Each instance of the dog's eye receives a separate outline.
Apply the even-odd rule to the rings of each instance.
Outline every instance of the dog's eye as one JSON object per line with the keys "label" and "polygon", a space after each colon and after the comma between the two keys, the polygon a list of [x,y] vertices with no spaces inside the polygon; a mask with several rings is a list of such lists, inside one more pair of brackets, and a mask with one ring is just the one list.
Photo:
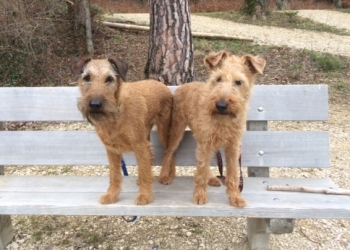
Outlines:
{"label": "dog's eye", "polygon": [[236,79],[235,84],[238,86],[242,85],[242,81],[237,80]]}
{"label": "dog's eye", "polygon": [[113,77],[109,76],[107,77],[105,82],[108,83],[114,82],[112,81],[114,80]]}
{"label": "dog's eye", "polygon": [[91,80],[90,76],[88,75],[87,75],[82,79],[86,82],[90,82]]}
{"label": "dog's eye", "polygon": [[222,82],[222,78],[220,77],[219,77],[215,80],[218,82]]}

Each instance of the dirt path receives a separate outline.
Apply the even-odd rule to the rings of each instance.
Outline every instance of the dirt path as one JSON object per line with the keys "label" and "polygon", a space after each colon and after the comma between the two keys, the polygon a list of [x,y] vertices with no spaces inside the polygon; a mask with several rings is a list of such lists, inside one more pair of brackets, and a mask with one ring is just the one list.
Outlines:
{"label": "dirt path", "polygon": [[[258,26],[238,23],[214,18],[192,15],[191,20],[192,31],[231,35],[246,38],[252,38],[256,43],[264,45],[286,46],[301,49],[308,49],[322,52],[326,52],[338,55],[349,56],[350,58],[350,36],[341,36],[324,32],[317,32],[294,29],[289,29],[267,26]],[[350,28],[350,14],[332,11],[323,11],[318,15],[316,11],[312,12],[307,12],[301,11],[299,15],[304,15],[310,18],[314,17],[323,22],[329,22],[326,24],[342,27],[348,25]],[[149,14],[115,14],[112,16],[107,16],[117,21],[131,22],[144,25],[149,25]],[[312,15],[308,13],[313,13]]]}
{"label": "dirt path", "polygon": [[320,10],[298,10],[298,15],[302,17],[311,19],[317,22],[322,23],[342,29],[345,29],[350,31],[350,14],[344,13],[338,12],[340,11]]}

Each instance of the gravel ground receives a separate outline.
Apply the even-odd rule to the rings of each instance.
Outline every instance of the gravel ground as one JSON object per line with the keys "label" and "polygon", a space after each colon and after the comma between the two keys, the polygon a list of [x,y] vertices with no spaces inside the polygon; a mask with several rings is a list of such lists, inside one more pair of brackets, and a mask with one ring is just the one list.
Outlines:
{"label": "gravel ground", "polygon": [[[8,249],[133,249],[235,249],[239,250],[248,249],[246,218],[170,217],[141,217],[134,223],[125,223],[121,217],[93,216],[12,216],[15,233],[15,237]],[[336,90],[330,92],[330,105],[329,110],[330,118],[328,122],[269,122],[269,130],[321,130],[330,131],[331,141],[331,169],[301,169],[275,168],[271,169],[271,176],[276,177],[283,177],[290,176],[299,177],[330,178],[342,188],[350,188],[349,157],[350,145],[348,141],[350,133],[350,109],[349,111],[350,97]],[[315,220],[309,219],[307,220],[297,220],[294,232],[289,234],[271,236],[270,250],[316,249],[350,249],[350,220]],[[105,166],[91,167],[35,167],[24,167],[6,167],[6,174],[21,175],[48,175],[52,174],[69,175],[108,175],[108,170]],[[42,126],[46,130],[59,130],[92,129],[92,127],[79,123],[69,124],[61,123]],[[313,50],[318,45],[327,44],[326,40],[334,35],[320,34],[322,38],[320,43],[314,42],[315,37],[304,31],[303,39],[310,37],[309,41],[303,40],[308,46],[313,42]],[[242,25],[245,30],[253,28],[248,32],[256,37],[260,34],[277,32],[274,28],[266,28]],[[268,36],[277,40],[280,35],[285,43],[294,40],[298,40],[295,35],[288,37],[283,33],[279,32],[266,35],[267,40],[262,43],[269,43]],[[343,44],[334,45],[337,51],[350,52],[349,37],[344,37]],[[180,175],[192,175],[194,169],[190,167],[180,168]],[[234,28],[236,24],[230,23],[229,29],[238,32],[243,32],[243,30]],[[131,175],[135,175],[135,168],[129,167],[128,169]],[[154,167],[154,174],[158,175],[160,167]],[[193,15],[192,20],[194,28],[197,20]],[[336,39],[332,39],[332,43],[338,42],[338,35]],[[319,48],[322,52],[327,46]],[[258,38],[263,40],[264,36]],[[203,19],[203,23],[208,21]]]}
{"label": "gravel ground", "polygon": [[343,13],[338,11],[322,10],[298,10],[298,15],[301,17],[308,18],[320,23],[322,23],[339,28],[349,30],[350,32],[350,15],[347,13]]}

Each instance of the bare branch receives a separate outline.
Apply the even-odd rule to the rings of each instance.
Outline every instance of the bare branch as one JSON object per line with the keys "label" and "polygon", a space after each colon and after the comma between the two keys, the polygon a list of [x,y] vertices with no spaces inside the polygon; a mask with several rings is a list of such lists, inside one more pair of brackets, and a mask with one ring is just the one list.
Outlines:
{"label": "bare branch", "polygon": [[72,6],[74,6],[74,3],[72,1],[68,0],[64,0],[64,1]]}

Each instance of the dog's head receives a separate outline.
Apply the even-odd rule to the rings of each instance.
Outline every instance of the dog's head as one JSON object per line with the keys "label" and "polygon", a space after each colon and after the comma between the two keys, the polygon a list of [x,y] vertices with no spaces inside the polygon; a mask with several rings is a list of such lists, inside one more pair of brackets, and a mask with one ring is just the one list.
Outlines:
{"label": "dog's head", "polygon": [[115,113],[118,109],[118,105],[117,100],[122,84],[126,79],[126,75],[128,68],[127,63],[121,59],[114,56],[112,56],[107,59],[98,59],[94,60],[89,57],[84,57],[79,59],[75,59],[72,64],[71,67],[72,72],[76,79],[82,96],[78,100],[78,108],[82,114],[90,123],[94,124],[99,121],[105,120],[109,118],[115,118]]}
{"label": "dog's head", "polygon": [[208,106],[210,114],[229,115],[236,118],[242,112],[246,113],[246,108],[255,79],[258,74],[262,74],[266,64],[266,61],[258,56],[246,55],[239,57],[232,55],[230,57],[226,51],[222,51],[215,53],[211,53],[204,59],[204,63],[210,71],[210,77],[207,83],[207,86],[210,92]]}

